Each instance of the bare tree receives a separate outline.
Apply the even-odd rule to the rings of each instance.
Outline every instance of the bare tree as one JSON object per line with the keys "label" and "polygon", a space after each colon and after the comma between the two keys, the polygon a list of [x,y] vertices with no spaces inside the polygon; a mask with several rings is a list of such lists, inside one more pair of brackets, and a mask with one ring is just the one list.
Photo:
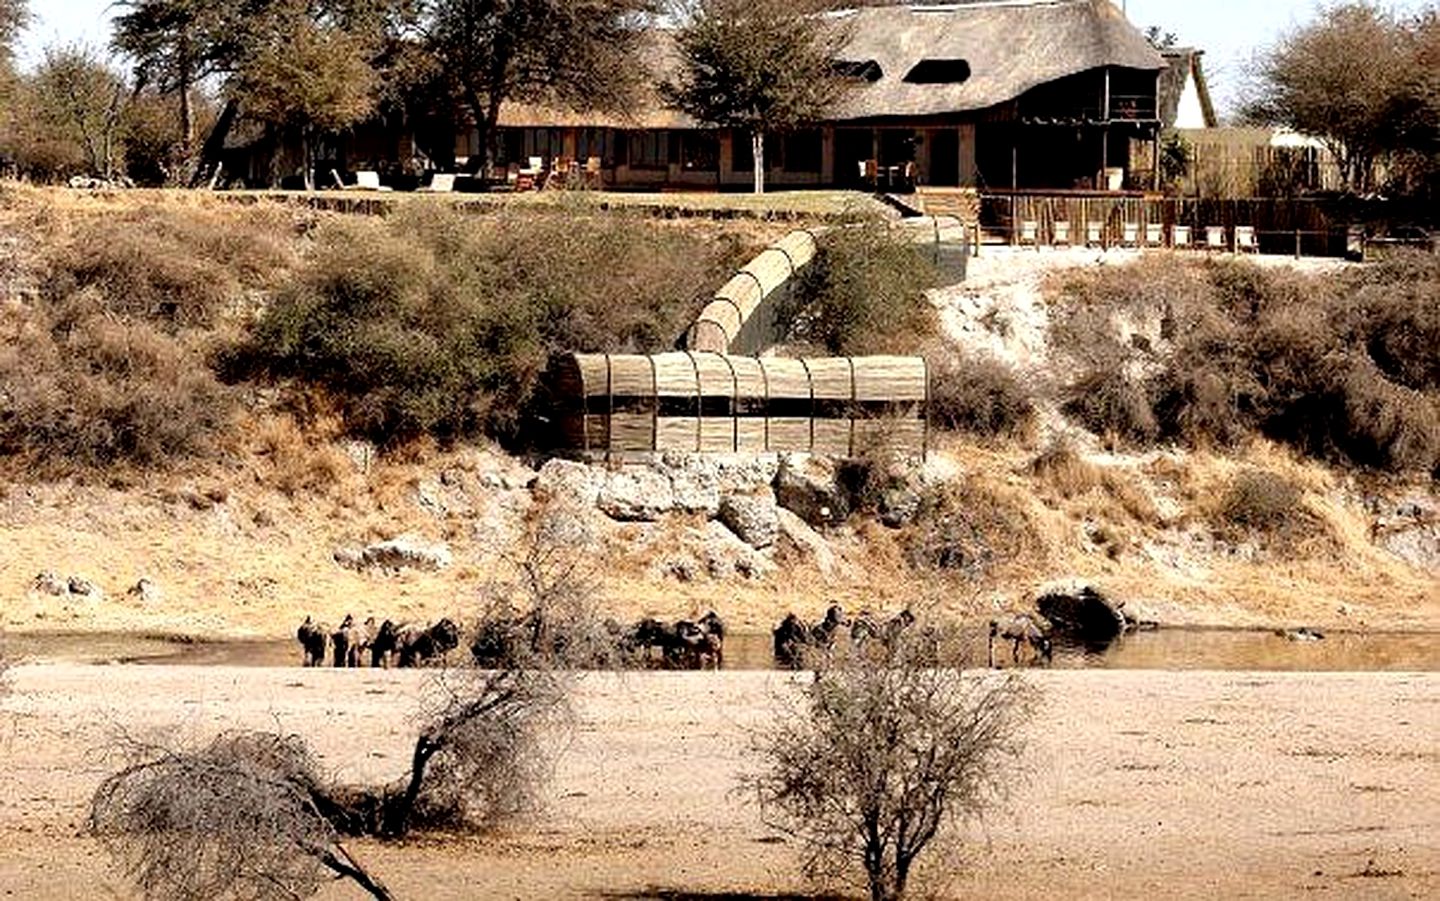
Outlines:
{"label": "bare tree", "polygon": [[800,839],[805,852],[805,871],[812,876],[840,876],[857,863],[863,867],[872,901],[903,899],[915,861],[947,823],[975,816],[1004,794],[1008,765],[1021,751],[1019,728],[1030,711],[1033,691],[1015,678],[933,666],[936,653],[925,630],[912,629],[895,638],[884,655],[818,671],[799,699],[785,707],[774,725],[756,735],[755,747],[764,765],[742,780],[742,787],[756,793],[766,823]]}
{"label": "bare tree", "polygon": [[352,880],[376,899],[390,899],[389,891],[342,846],[337,828],[323,811],[330,805],[309,750],[301,738],[260,732],[226,732],[197,750],[176,750],[132,744],[133,760],[103,781],[92,798],[89,829],[120,862],[148,899],[292,899],[314,895],[328,877]]}

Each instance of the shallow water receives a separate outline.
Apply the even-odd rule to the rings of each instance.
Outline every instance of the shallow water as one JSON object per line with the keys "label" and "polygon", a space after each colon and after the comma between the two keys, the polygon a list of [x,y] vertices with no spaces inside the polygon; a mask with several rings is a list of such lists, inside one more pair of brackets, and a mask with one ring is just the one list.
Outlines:
{"label": "shallow water", "polygon": [[[1297,641],[1262,630],[1172,628],[1132,633],[1102,649],[1058,643],[1052,665],[1056,668],[1148,669],[1159,670],[1374,671],[1440,671],[1440,632],[1329,632],[1321,641]],[[187,641],[164,637],[98,633],[9,635],[6,639],[7,653],[25,660],[84,662],[106,664],[270,666],[297,666],[301,659],[297,642],[281,640]],[[740,633],[727,636],[724,668],[738,670],[770,669],[774,666],[771,637],[763,633]],[[971,659],[983,664],[986,658],[985,634],[978,630],[969,637]],[[1009,644],[996,644],[998,662],[1009,664]]]}

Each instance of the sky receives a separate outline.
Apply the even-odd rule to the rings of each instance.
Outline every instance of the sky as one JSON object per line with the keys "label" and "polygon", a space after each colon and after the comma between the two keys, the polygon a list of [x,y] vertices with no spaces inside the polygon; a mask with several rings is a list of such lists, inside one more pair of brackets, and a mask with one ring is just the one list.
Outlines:
{"label": "sky", "polygon": [[[1205,50],[1204,66],[1213,97],[1222,117],[1233,111],[1244,90],[1247,70],[1255,53],[1273,44],[1281,35],[1312,18],[1319,0],[1122,0],[1130,19],[1141,28],[1152,24],[1176,35],[1180,44]],[[20,64],[28,67],[41,58],[43,48],[48,44],[82,42],[103,47],[108,41],[111,0],[30,0],[35,20],[21,41]],[[1440,0],[1390,0],[1383,4],[1403,14],[1436,7]]]}

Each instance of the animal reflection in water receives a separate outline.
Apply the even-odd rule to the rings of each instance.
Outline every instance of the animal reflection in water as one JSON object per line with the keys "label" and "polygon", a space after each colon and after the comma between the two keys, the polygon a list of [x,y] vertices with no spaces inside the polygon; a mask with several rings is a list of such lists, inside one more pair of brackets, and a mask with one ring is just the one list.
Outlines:
{"label": "animal reflection in water", "polygon": [[864,652],[869,647],[893,648],[899,637],[915,623],[915,616],[907,609],[885,620],[868,610],[862,610],[853,617],[848,616],[840,604],[832,604],[819,622],[807,624],[791,611],[772,631],[774,658],[781,668],[798,669],[806,664],[811,655],[817,654],[828,657],[836,651],[841,630],[848,625],[849,649]]}
{"label": "animal reflection in water", "polygon": [[338,628],[332,631],[308,616],[297,630],[296,637],[302,648],[302,664],[307,667],[324,666],[328,646],[334,668],[361,667],[368,657],[370,667],[414,667],[444,656],[459,645],[459,628],[451,619],[444,618],[429,626],[410,623],[397,624],[387,619],[377,626],[374,617],[367,618],[363,624],[356,624],[352,615],[347,614]]}
{"label": "animal reflection in water", "polygon": [[1000,619],[990,621],[987,646],[989,666],[993,668],[997,666],[995,647],[997,638],[1011,643],[1011,663],[1017,664],[1021,663],[1021,645],[1027,645],[1030,650],[1029,663],[1049,665],[1053,657],[1053,647],[1049,634],[1049,624],[1038,617],[1027,613],[1016,613]]}

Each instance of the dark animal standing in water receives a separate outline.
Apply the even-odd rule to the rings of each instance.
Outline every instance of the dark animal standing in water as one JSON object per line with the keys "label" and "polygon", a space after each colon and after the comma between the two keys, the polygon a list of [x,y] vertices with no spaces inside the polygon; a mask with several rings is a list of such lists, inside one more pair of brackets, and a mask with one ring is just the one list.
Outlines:
{"label": "dark animal standing in water", "polygon": [[639,653],[647,664],[652,661],[652,650],[659,649],[662,660],[673,653],[672,649],[675,644],[675,635],[666,625],[653,618],[644,618],[638,622],[630,632],[625,641],[626,648],[630,653]]}
{"label": "dark animal standing in water", "polygon": [[443,618],[431,626],[422,630],[417,626],[400,627],[396,640],[399,667],[411,667],[421,664],[434,657],[441,657],[459,645],[459,627],[449,618]]}
{"label": "dark animal standing in water", "polygon": [[296,637],[302,647],[303,657],[303,665],[307,667],[320,666],[324,664],[327,641],[327,630],[324,626],[314,623],[312,617],[308,616],[297,630]]}
{"label": "dark animal standing in water", "polygon": [[850,624],[850,620],[846,616],[842,607],[837,604],[832,604],[827,610],[825,616],[821,621],[810,628],[809,635],[810,641],[817,647],[827,650],[833,649],[835,641],[835,634],[839,628]]}
{"label": "dark animal standing in water", "polygon": [[372,668],[388,667],[392,655],[398,650],[399,629],[394,622],[386,618],[369,641]]}
{"label": "dark animal standing in water", "polygon": [[1022,643],[1027,643],[1033,651],[1032,662],[1050,663],[1053,655],[1053,648],[1043,621],[1026,613],[1018,613],[1001,620],[991,620],[989,627],[988,655],[991,668],[996,666],[994,647],[996,638],[1012,642],[1012,661],[1018,665],[1020,658],[1020,647]]}
{"label": "dark animal standing in water", "polygon": [[723,621],[716,612],[711,610],[697,622],[704,635],[701,653],[701,669],[705,660],[709,659],[717,671],[723,667],[723,651],[726,629]]}
{"label": "dark animal standing in water", "polygon": [[809,629],[792,611],[772,630],[773,642],[773,651],[776,662],[782,667],[792,669],[801,668],[803,651],[809,640]]}
{"label": "dark animal standing in water", "polygon": [[881,636],[882,640],[887,647],[893,647],[900,638],[916,621],[916,618],[907,607],[888,621],[883,628]]}
{"label": "dark animal standing in water", "polygon": [[347,614],[339,627],[331,636],[333,667],[358,667],[360,662],[360,647],[363,637],[361,630],[356,626],[352,615]]}

